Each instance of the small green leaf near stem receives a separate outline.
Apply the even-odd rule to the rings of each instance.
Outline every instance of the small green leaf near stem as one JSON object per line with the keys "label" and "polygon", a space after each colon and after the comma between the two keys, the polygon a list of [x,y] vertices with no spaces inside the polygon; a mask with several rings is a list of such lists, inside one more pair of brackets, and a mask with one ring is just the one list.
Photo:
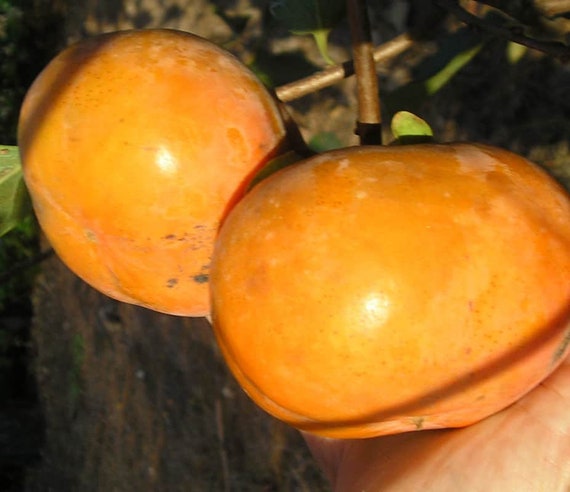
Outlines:
{"label": "small green leaf near stem", "polygon": [[411,112],[405,111],[401,111],[395,114],[391,122],[391,129],[395,139],[395,144],[427,143],[433,141],[433,132],[430,126],[427,122]]}

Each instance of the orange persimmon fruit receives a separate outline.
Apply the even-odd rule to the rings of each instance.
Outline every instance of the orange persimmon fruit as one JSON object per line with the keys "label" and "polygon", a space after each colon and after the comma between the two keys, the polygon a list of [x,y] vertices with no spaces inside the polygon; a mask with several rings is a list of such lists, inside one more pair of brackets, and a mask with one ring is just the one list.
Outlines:
{"label": "orange persimmon fruit", "polygon": [[77,275],[108,296],[170,314],[196,316],[209,314],[208,277],[214,238],[222,218],[244,192],[251,177],[286,146],[286,132],[276,100],[249,69],[227,51],[209,41],[186,32],[163,29],[119,31],[96,36],[70,46],[52,60],[31,86],[21,109],[18,138],[22,154],[24,175],[40,225],[59,256]]}
{"label": "orange persimmon fruit", "polygon": [[257,184],[229,213],[216,240],[211,272],[212,321],[219,344],[231,370],[246,392],[266,411],[302,430],[335,438],[361,438],[416,430],[467,426],[503,409],[533,388],[557,367],[567,353],[570,340],[570,198],[561,186],[541,168],[508,151],[480,144],[460,143],[378,147],[358,147],[326,152],[285,168]]}

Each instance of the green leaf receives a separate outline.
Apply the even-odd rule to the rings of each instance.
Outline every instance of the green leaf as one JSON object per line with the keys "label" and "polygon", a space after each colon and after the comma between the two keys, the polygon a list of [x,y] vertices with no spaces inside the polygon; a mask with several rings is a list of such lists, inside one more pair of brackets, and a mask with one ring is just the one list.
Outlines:
{"label": "green leaf", "polygon": [[393,134],[396,139],[395,144],[425,143],[433,141],[433,132],[430,126],[427,122],[411,112],[401,111],[394,115],[391,122],[391,129]]}
{"label": "green leaf", "polygon": [[320,53],[323,58],[328,64],[333,65],[335,61],[330,57],[328,49],[328,39],[330,31],[329,29],[321,29],[313,32],[312,31],[312,35],[316,43],[318,49]]}
{"label": "green leaf", "polygon": [[425,101],[443,88],[463,68],[471,61],[484,45],[483,41],[470,30],[463,29],[440,40],[438,44],[438,49],[436,53],[424,61],[415,71],[414,80],[390,93],[384,94],[384,101],[390,115],[402,110],[413,111],[418,111],[420,107]]}
{"label": "green leaf", "polygon": [[19,152],[17,147],[13,146],[0,146],[0,236],[4,235],[19,224],[31,211],[31,206],[28,194],[23,179]]}
{"label": "green leaf", "polygon": [[510,41],[507,45],[506,51],[507,59],[511,65],[517,64],[524,56],[529,50],[526,46]]}
{"label": "green leaf", "polygon": [[328,54],[328,37],[329,33],[346,15],[346,0],[271,0],[269,8],[271,13],[275,19],[291,32],[295,34],[309,34],[313,35],[319,50],[324,59],[329,63],[333,63]]}
{"label": "green leaf", "polygon": [[323,131],[313,136],[308,143],[309,148],[314,152],[319,153],[343,147],[343,144],[337,135],[333,132]]}
{"label": "green leaf", "polygon": [[269,52],[265,47],[261,47],[254,54],[252,61],[247,65],[267,87],[276,87],[306,77],[317,71],[319,67],[308,61],[305,54],[300,51],[276,54]]}
{"label": "green leaf", "polygon": [[479,52],[482,46],[482,42],[473,47],[454,56],[442,70],[425,81],[425,85],[428,95],[432,95],[436,93],[452,79],[454,75],[472,60],[475,55]]}
{"label": "green leaf", "polygon": [[271,0],[269,9],[272,15],[289,30],[293,32],[306,34],[325,29],[332,29],[344,18],[346,11],[346,4],[345,0]]}

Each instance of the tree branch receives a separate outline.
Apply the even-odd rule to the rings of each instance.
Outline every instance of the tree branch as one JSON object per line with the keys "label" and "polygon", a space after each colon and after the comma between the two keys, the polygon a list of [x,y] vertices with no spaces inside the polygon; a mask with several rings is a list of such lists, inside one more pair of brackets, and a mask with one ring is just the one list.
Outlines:
{"label": "tree branch", "polygon": [[[512,41],[525,46],[531,49],[545,53],[558,58],[564,62],[570,61],[570,47],[562,43],[553,41],[544,41],[528,37],[521,32],[520,29],[505,27],[490,23],[468,12],[459,5],[457,0],[434,0],[437,5],[446,10],[462,22],[480,29],[500,38]],[[497,3],[489,0],[480,2],[491,5]]]}
{"label": "tree branch", "polygon": [[[569,13],[570,11],[570,0],[533,0],[534,9],[542,13],[551,18]],[[502,11],[510,16],[509,7],[512,7],[512,0],[475,0],[476,2],[487,5]]]}
{"label": "tree branch", "polygon": [[570,12],[570,0],[536,0],[538,9],[543,12],[547,17],[554,18],[558,16],[563,16],[567,17]]}
{"label": "tree branch", "polygon": [[[289,102],[307,95],[332,85],[344,79],[354,75],[354,62],[351,60],[340,64],[331,66],[310,76],[281,86],[276,88],[276,94],[279,99],[284,102]],[[402,34],[387,42],[373,49],[373,59],[376,64],[386,63],[411,47],[415,43],[408,34]]]}

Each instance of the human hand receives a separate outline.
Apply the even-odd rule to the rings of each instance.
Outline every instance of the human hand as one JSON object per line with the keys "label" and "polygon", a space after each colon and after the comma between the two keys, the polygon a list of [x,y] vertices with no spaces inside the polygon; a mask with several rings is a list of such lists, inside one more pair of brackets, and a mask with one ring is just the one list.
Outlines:
{"label": "human hand", "polygon": [[538,491],[553,492],[570,490],[570,356],[556,371],[526,396],[508,408],[476,424],[460,429],[428,430],[361,440],[342,440],[328,439],[304,433],[305,440],[330,481],[335,492],[421,491],[454,492],[512,492]]}

